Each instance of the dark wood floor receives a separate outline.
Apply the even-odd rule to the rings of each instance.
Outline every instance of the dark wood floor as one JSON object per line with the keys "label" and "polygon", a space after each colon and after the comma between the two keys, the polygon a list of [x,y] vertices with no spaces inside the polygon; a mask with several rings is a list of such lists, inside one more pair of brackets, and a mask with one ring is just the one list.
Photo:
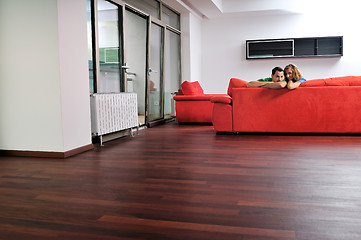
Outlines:
{"label": "dark wood floor", "polygon": [[109,142],[103,147],[64,160],[18,157],[0,157],[0,238],[5,240],[32,239],[40,240],[47,239],[125,239],[130,240],[145,239],[244,240],[273,240],[296,239],[302,240],[343,239],[361,239],[361,136],[241,135],[216,135],[211,126],[197,125],[179,125],[172,123],[140,131],[139,135]]}

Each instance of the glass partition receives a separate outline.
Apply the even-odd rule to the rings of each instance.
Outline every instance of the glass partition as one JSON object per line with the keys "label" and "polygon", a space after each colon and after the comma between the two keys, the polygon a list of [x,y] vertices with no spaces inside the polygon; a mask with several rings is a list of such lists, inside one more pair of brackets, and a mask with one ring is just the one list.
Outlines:
{"label": "glass partition", "polygon": [[89,79],[90,93],[125,92],[137,92],[139,120],[140,125],[150,125],[163,122],[164,118],[170,118],[175,115],[172,98],[172,94],[178,90],[181,81],[180,46],[180,15],[157,0],[87,0],[87,6]]}

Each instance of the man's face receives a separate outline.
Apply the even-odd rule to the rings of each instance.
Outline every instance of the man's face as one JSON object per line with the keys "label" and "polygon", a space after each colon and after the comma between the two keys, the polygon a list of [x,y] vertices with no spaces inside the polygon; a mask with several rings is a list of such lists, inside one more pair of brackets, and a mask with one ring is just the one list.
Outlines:
{"label": "man's face", "polygon": [[284,72],[282,71],[276,71],[274,75],[272,75],[272,81],[275,82],[280,82],[284,80]]}

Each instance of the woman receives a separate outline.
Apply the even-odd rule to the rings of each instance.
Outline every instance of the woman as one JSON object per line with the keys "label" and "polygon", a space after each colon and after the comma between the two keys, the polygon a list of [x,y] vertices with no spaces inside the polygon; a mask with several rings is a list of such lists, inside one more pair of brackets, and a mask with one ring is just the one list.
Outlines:
{"label": "woman", "polygon": [[296,88],[303,82],[307,80],[303,78],[299,70],[296,65],[292,64],[288,64],[284,69],[285,79],[287,83],[287,88],[291,90]]}

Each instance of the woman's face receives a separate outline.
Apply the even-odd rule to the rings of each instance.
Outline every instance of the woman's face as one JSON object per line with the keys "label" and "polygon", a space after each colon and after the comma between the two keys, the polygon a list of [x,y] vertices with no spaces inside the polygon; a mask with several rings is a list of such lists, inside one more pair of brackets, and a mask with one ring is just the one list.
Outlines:
{"label": "woman's face", "polygon": [[285,72],[286,78],[289,80],[293,80],[293,73],[292,69],[287,69]]}

